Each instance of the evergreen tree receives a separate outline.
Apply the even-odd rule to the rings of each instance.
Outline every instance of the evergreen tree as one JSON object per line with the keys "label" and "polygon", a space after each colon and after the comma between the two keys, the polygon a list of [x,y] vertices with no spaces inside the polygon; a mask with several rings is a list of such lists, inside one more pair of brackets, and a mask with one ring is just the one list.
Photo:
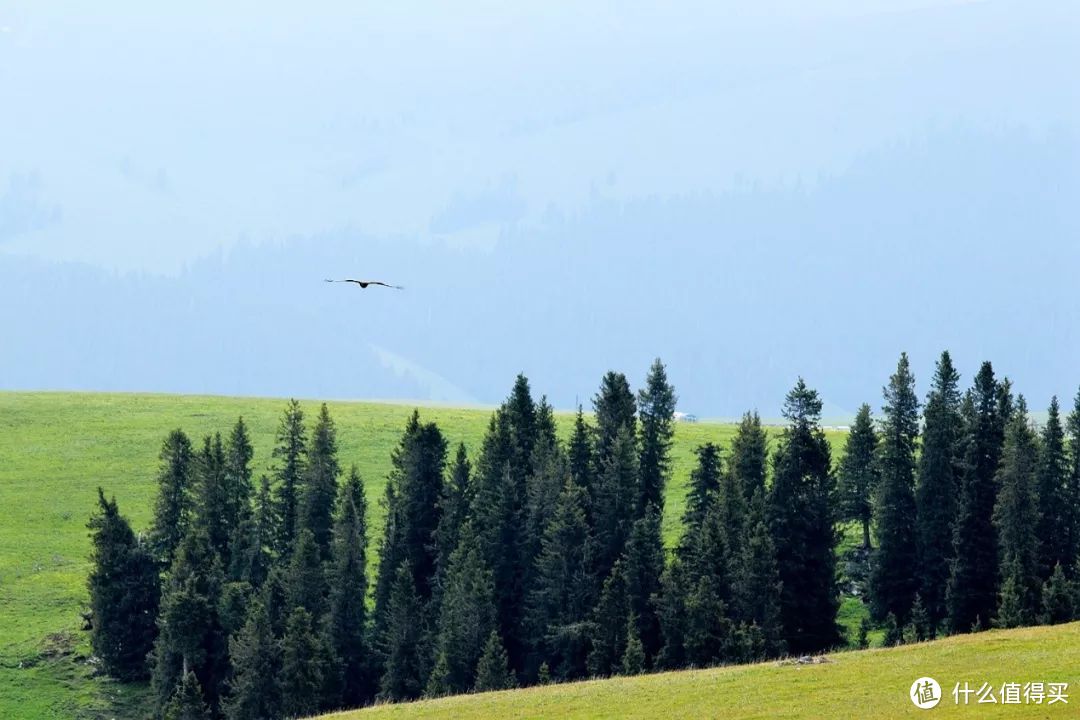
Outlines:
{"label": "evergreen tree", "polygon": [[916,594],[911,610],[911,625],[914,631],[915,639],[920,642],[927,640],[933,637],[933,629],[931,625],[931,621],[925,605],[922,600],[920,595]]}
{"label": "evergreen tree", "polygon": [[160,467],[158,475],[158,493],[154,510],[154,515],[149,532],[149,545],[155,558],[162,566],[167,567],[172,563],[176,550],[188,528],[193,504],[194,466],[195,459],[190,439],[180,430],[174,430],[167,436],[160,453]]}
{"label": "evergreen tree", "polygon": [[628,426],[624,425],[613,442],[609,453],[605,455],[601,472],[596,482],[593,502],[596,551],[595,577],[606,577],[614,563],[622,554],[635,518],[636,509],[638,468],[633,438]]}
{"label": "evergreen tree", "polygon": [[727,605],[723,598],[728,593],[727,588],[720,586],[721,578],[715,573],[702,573],[691,585],[686,597],[686,621],[685,644],[686,660],[694,667],[707,667],[725,661],[732,651],[732,626]]}
{"label": "evergreen tree", "polygon": [[272,549],[276,539],[275,534],[276,526],[275,509],[269,478],[264,475],[260,481],[260,487],[255,499],[254,511],[244,514],[238,531],[231,546],[231,563],[229,576],[232,580],[246,582],[254,588],[260,587],[269,573],[272,561]]}
{"label": "evergreen tree", "polygon": [[231,567],[231,548],[240,543],[242,534],[249,530],[246,526],[251,514],[251,503],[254,492],[251,464],[254,453],[247,427],[241,416],[230,433],[225,449],[223,468],[224,491],[223,496],[224,504],[216,510],[221,516],[228,538],[222,557],[226,567]]}
{"label": "evergreen tree", "polygon": [[280,463],[276,469],[276,518],[279,523],[276,535],[277,552],[284,559],[291,551],[296,537],[300,502],[304,493],[304,478],[306,474],[307,440],[303,412],[299,403],[294,398],[289,403],[283,415],[277,434],[277,444],[273,451],[273,458]]}
{"label": "evergreen tree", "polygon": [[175,692],[165,707],[162,715],[165,720],[210,720],[212,715],[204,699],[202,690],[197,676],[192,672],[186,672],[177,687]]}
{"label": "evergreen tree", "polygon": [[1068,582],[1061,565],[1057,564],[1051,576],[1042,587],[1042,611],[1038,619],[1041,624],[1055,624],[1066,623],[1073,619],[1076,613]]}
{"label": "evergreen tree", "polygon": [[307,529],[312,533],[322,561],[330,560],[334,512],[337,500],[338,480],[341,472],[337,456],[337,444],[336,429],[327,407],[323,403],[313,431],[308,451],[304,493],[300,507],[301,517],[298,529]]}
{"label": "evergreen tree", "polygon": [[522,560],[525,564],[524,591],[527,597],[536,581],[535,574],[535,562],[541,551],[543,535],[556,510],[560,495],[570,474],[565,454],[555,440],[545,437],[534,448],[532,467],[527,483],[527,497],[525,511],[525,527],[522,536]]}
{"label": "evergreen tree", "polygon": [[761,424],[757,411],[744,413],[732,442],[731,451],[728,458],[730,475],[743,487],[744,496],[748,501],[758,489],[765,490],[767,459],[767,435]]}
{"label": "evergreen tree", "polygon": [[[1062,553],[1067,557],[1080,559],[1080,391],[1078,391],[1073,410],[1067,418],[1066,429],[1069,451],[1069,468],[1066,476],[1065,487],[1062,497],[1062,521],[1063,532]],[[1072,576],[1073,582],[1080,582],[1080,572],[1075,572]],[[1067,576],[1071,561],[1063,563]],[[1080,560],[1077,560],[1077,570],[1080,570]]]}
{"label": "evergreen tree", "polygon": [[494,589],[491,571],[485,565],[481,544],[470,524],[463,526],[461,542],[451,557],[445,593],[443,597],[436,644],[435,668],[429,681],[427,692],[432,696],[467,692],[476,683],[476,670],[487,641],[495,629]]}
{"label": "evergreen tree", "polygon": [[197,513],[193,521],[206,533],[212,547],[221,559],[224,566],[229,566],[228,548],[231,537],[231,529],[228,525],[223,510],[229,502],[229,489],[226,477],[226,462],[224,445],[220,433],[205,437],[196,461],[197,475]]}
{"label": "evergreen tree", "polygon": [[835,547],[837,540],[831,508],[832,484],[830,448],[819,423],[822,402],[801,378],[786,399],[784,413],[789,422],[781,437],[774,459],[774,477],[768,498],[769,525],[775,546],[781,590],[781,619],[785,644],[792,653],[813,652],[834,646],[841,640],[836,618],[839,607],[839,595],[837,586]]}
{"label": "evergreen tree", "polygon": [[619,669],[626,645],[627,618],[629,613],[626,578],[622,561],[616,561],[609,575],[605,579],[598,603],[593,613],[592,646],[587,658],[588,672],[594,676],[608,676],[616,673]]}
{"label": "evergreen tree", "polygon": [[924,413],[924,428],[916,491],[916,533],[920,595],[926,607],[932,638],[948,613],[945,598],[953,547],[953,525],[955,520],[960,442],[963,430],[960,412],[959,376],[953,366],[950,354],[945,350],[937,363],[932,388],[927,397]]}
{"label": "evergreen tree", "polygon": [[382,640],[385,660],[380,685],[380,697],[388,702],[414,699],[420,696],[428,675],[428,661],[424,639],[427,634],[425,607],[415,589],[412,573],[403,562],[396,571],[387,604],[387,613],[385,631]]}
{"label": "evergreen tree", "polygon": [[255,599],[249,606],[247,618],[241,631],[230,639],[229,646],[232,665],[232,678],[229,683],[230,692],[224,704],[225,715],[228,720],[250,720],[280,717],[282,699],[278,683],[280,656],[280,646],[274,637],[269,615],[265,605],[260,599]]}
{"label": "evergreen tree", "polygon": [[592,580],[589,575],[588,540],[588,527],[585,515],[585,491],[569,479],[561,493],[554,513],[544,532],[540,553],[536,561],[534,579],[528,600],[527,622],[532,646],[560,679],[572,679],[584,675],[588,640],[586,625],[592,604]]}
{"label": "evergreen tree", "polygon": [[885,631],[883,641],[883,647],[894,647],[903,644],[903,631],[894,613],[890,612],[885,616],[884,627]]}
{"label": "evergreen tree", "polygon": [[[1035,486],[1038,453],[1036,437],[1029,424],[1022,396],[1008,426],[996,481],[999,491],[993,517],[1000,544],[1001,571],[1000,575],[1009,587],[1002,590],[1002,621],[1015,622],[1004,627],[1032,624],[1039,609],[1039,594],[1042,583],[1039,570],[1038,539],[1036,529],[1039,517],[1037,491]],[[1006,590],[1010,595],[1010,618],[1005,618]]]}
{"label": "evergreen tree", "polygon": [[303,608],[316,620],[322,616],[326,603],[327,585],[325,571],[313,534],[306,528],[301,530],[290,559],[285,586],[287,605],[290,611],[296,608]]}
{"label": "evergreen tree", "polygon": [[919,430],[918,402],[907,356],[902,353],[897,368],[884,391],[885,399],[880,463],[881,477],[875,504],[875,522],[879,546],[874,562],[871,580],[871,609],[874,616],[880,618],[892,611],[901,627],[907,624],[912,603],[918,588],[915,537],[915,511],[914,484],[916,465],[915,453]]}
{"label": "evergreen tree", "polygon": [[656,600],[661,593],[661,583],[665,557],[662,536],[660,513],[656,507],[650,505],[643,516],[635,522],[626,546],[624,565],[630,613],[637,624],[633,636],[643,654],[644,666],[650,666],[661,649],[662,641],[659,615]]}
{"label": "evergreen tree", "polygon": [[966,632],[976,624],[985,626],[994,615],[998,604],[998,538],[992,518],[997,494],[995,475],[998,467],[1002,443],[999,418],[999,390],[990,362],[982,365],[972,388],[961,405],[964,418],[963,460],[956,517],[953,536],[953,556],[947,593],[947,603],[950,626],[954,632]]}
{"label": "evergreen tree", "polygon": [[475,691],[484,692],[511,689],[517,685],[513,673],[508,666],[508,656],[496,631],[492,631],[484,648],[476,670],[476,680]]}
{"label": "evergreen tree", "polygon": [[281,641],[281,653],[282,661],[279,683],[281,690],[282,708],[286,717],[306,717],[316,714],[321,707],[325,678],[324,674],[328,655],[328,651],[310,613],[302,607],[295,607],[289,616],[284,636]]}
{"label": "evergreen tree", "polygon": [[441,513],[436,533],[437,587],[444,585],[449,558],[458,545],[461,528],[467,518],[472,498],[472,490],[470,480],[471,469],[464,443],[460,443],[458,447],[439,501]]}
{"label": "evergreen tree", "polygon": [[622,674],[627,675],[639,675],[645,670],[645,652],[639,634],[639,621],[631,614],[627,623],[627,641],[622,660]]}
{"label": "evergreen tree", "polygon": [[661,579],[662,591],[658,609],[663,640],[663,646],[654,665],[668,669],[682,668],[686,663],[686,649],[687,615],[686,602],[690,580],[683,557],[677,553],[667,565]]}
{"label": "evergreen tree", "polygon": [[91,517],[88,527],[91,531],[93,550],[91,556],[92,567],[88,580],[90,599],[90,642],[96,656],[101,659],[104,672],[122,681],[145,680],[148,675],[146,659],[157,635],[155,620],[158,608],[159,594],[158,572],[154,559],[137,539],[126,518],[120,515],[115,499],[106,500],[103,490],[98,488],[98,513]]}
{"label": "evergreen tree", "polygon": [[841,519],[859,522],[862,529],[863,549],[871,549],[870,527],[872,518],[872,498],[878,484],[879,474],[877,459],[878,436],[873,424],[869,405],[863,404],[860,408],[846,440],[845,452],[839,466],[837,489]]}
{"label": "evergreen tree", "polygon": [[720,491],[721,473],[721,450],[715,443],[708,442],[696,449],[698,462],[690,477],[690,487],[687,495],[686,506],[683,516],[683,547],[687,546],[700,527],[709,508],[716,502]]}
{"label": "evergreen tree", "polygon": [[863,617],[860,622],[856,644],[858,649],[865,649],[869,647],[869,632],[871,628],[871,624],[868,617]]}
{"label": "evergreen tree", "polygon": [[163,592],[157,620],[159,631],[154,650],[152,684],[158,714],[163,714],[174,690],[188,672],[195,672],[211,710],[216,712],[228,666],[226,637],[223,631],[218,612],[222,592],[223,576],[220,560],[214,551],[204,530],[197,528],[184,537],[178,549]]}
{"label": "evergreen tree", "polygon": [[367,579],[366,572],[366,499],[363,485],[356,466],[352,466],[342,493],[334,531],[332,559],[330,569],[329,609],[327,619],[327,639],[334,659],[333,678],[338,686],[337,699],[346,707],[360,706],[373,695],[367,681],[366,612]]}
{"label": "evergreen tree", "polygon": [[638,412],[641,428],[641,442],[639,466],[640,480],[640,493],[638,501],[638,514],[643,515],[650,504],[662,511],[664,503],[664,491],[670,471],[670,453],[674,431],[674,415],[677,399],[673,388],[668,381],[665,366],[657,358],[650,368],[646,381],[646,387],[638,393]]}
{"label": "evergreen tree", "polygon": [[601,471],[606,465],[612,453],[618,437],[624,429],[628,431],[630,437],[636,439],[636,406],[635,399],[625,375],[610,370],[602,379],[601,386],[593,401],[596,421],[596,460]]}
{"label": "evergreen tree", "polygon": [[1047,581],[1058,564],[1067,565],[1075,556],[1069,542],[1071,534],[1070,517],[1077,510],[1069,507],[1067,494],[1069,470],[1064,431],[1061,421],[1058,401],[1055,395],[1051,400],[1047,422],[1042,429],[1035,483],[1038,500],[1038,525],[1035,533],[1039,543],[1040,573],[1041,580]]}
{"label": "evergreen tree", "polygon": [[586,423],[580,405],[575,418],[573,430],[568,447],[568,453],[569,469],[576,485],[585,491],[586,497],[590,496],[593,477],[593,470],[596,464],[594,456],[594,429]]}
{"label": "evergreen tree", "polygon": [[742,622],[760,628],[763,642],[762,652],[767,656],[778,656],[784,651],[783,634],[780,611],[781,593],[782,586],[779,578],[775,548],[768,528],[765,489],[759,488],[751,499],[747,520],[747,535],[738,564],[734,585],[737,615]]}

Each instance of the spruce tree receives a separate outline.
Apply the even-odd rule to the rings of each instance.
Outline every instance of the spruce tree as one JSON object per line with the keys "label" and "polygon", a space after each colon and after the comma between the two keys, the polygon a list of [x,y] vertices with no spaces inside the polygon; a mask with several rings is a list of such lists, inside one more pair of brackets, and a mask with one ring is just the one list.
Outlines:
{"label": "spruce tree", "polygon": [[686,646],[687,618],[686,603],[690,578],[685,565],[686,561],[682,555],[676,554],[667,564],[661,580],[662,589],[658,609],[663,640],[663,645],[655,664],[658,668],[675,669],[683,667],[686,663]]}
{"label": "spruce tree", "polygon": [[275,491],[276,511],[275,515],[279,524],[276,534],[276,546],[278,554],[283,558],[290,553],[296,537],[300,502],[304,493],[304,478],[306,474],[307,440],[303,411],[297,400],[293,399],[289,403],[282,417],[277,434],[277,444],[273,451],[273,457],[278,463],[275,472],[276,486]]}
{"label": "spruce tree", "polygon": [[587,658],[588,671],[593,676],[607,676],[617,673],[625,651],[627,626],[626,619],[629,613],[626,578],[622,561],[616,561],[604,583],[593,617],[591,649]]}
{"label": "spruce tree", "polygon": [[916,594],[910,613],[911,621],[911,625],[914,631],[915,639],[920,642],[930,639],[933,636],[931,623],[929,615],[920,595]]}
{"label": "spruce tree", "polygon": [[476,683],[476,669],[490,634],[494,632],[496,619],[492,573],[486,566],[480,542],[470,523],[463,526],[461,542],[451,557],[445,592],[443,596],[436,643],[435,666],[427,687],[427,693],[432,696],[467,692]]}
{"label": "spruce tree", "polygon": [[152,684],[158,714],[163,714],[174,690],[188,672],[195,672],[211,710],[216,712],[224,680],[227,675],[227,639],[222,628],[218,611],[222,592],[223,576],[220,560],[214,551],[204,530],[195,527],[182,541],[178,548],[163,591],[158,619],[159,634],[154,646]]}
{"label": "spruce tree", "polygon": [[414,586],[413,574],[403,562],[395,573],[388,600],[382,652],[385,659],[380,684],[380,698],[390,702],[419,698],[429,674],[425,638],[427,634],[425,607]]}
{"label": "spruce tree", "polygon": [[225,447],[224,466],[224,477],[225,491],[223,495],[224,503],[218,510],[222,518],[228,537],[226,548],[222,556],[227,568],[231,566],[231,548],[240,542],[240,535],[247,531],[245,520],[250,519],[252,497],[254,493],[251,464],[254,453],[247,427],[242,417],[239,417],[231,432]]}
{"label": "spruce tree", "polygon": [[743,623],[759,627],[763,642],[762,652],[767,656],[781,655],[784,650],[783,631],[780,612],[781,592],[782,587],[778,572],[776,553],[768,525],[765,491],[760,487],[751,499],[747,519],[747,537],[737,564],[733,582],[737,616]]}
{"label": "spruce tree", "polygon": [[282,660],[279,683],[282,700],[282,709],[286,717],[306,717],[316,714],[320,709],[324,690],[326,662],[328,657],[328,651],[311,615],[303,607],[296,607],[289,615],[284,636],[281,641],[281,656]]}
{"label": "spruce tree", "polygon": [[946,596],[953,546],[953,526],[956,515],[960,444],[963,432],[960,410],[959,376],[953,366],[950,354],[945,350],[938,360],[931,390],[928,394],[924,411],[923,443],[919,460],[916,494],[916,535],[918,562],[919,592],[925,605],[932,638],[947,615]]}
{"label": "spruce tree", "polygon": [[837,645],[841,638],[836,622],[839,605],[839,594],[837,584],[835,547],[837,540],[831,505],[833,486],[830,449],[819,423],[822,404],[817,394],[801,378],[786,398],[784,414],[790,424],[784,431],[774,458],[774,475],[768,498],[769,527],[775,545],[781,591],[781,618],[784,640],[789,651],[799,653],[818,651]]}
{"label": "spruce tree", "polygon": [[120,515],[115,499],[107,500],[102,489],[98,487],[98,511],[89,521],[93,550],[91,556],[92,567],[88,580],[90,600],[90,641],[95,655],[101,659],[103,670],[111,676],[125,682],[144,680],[148,677],[146,658],[153,646],[157,633],[155,621],[159,599],[158,571],[154,559],[134,534],[126,518]]}
{"label": "spruce tree", "polygon": [[1039,623],[1044,624],[1055,624],[1066,623],[1073,619],[1076,613],[1068,581],[1060,564],[1058,564],[1049,578],[1043,586],[1042,593],[1042,610],[1039,616]]}
{"label": "spruce tree", "polygon": [[154,510],[154,515],[148,535],[150,548],[157,561],[166,568],[172,563],[176,550],[189,526],[193,505],[195,473],[194,467],[195,459],[191,442],[182,430],[174,430],[165,439],[160,454],[160,468],[158,474],[158,492]]}
{"label": "spruce tree", "polygon": [[[1077,392],[1073,410],[1067,418],[1066,429],[1069,450],[1068,454],[1069,466],[1065,481],[1065,488],[1062,495],[1062,521],[1063,532],[1062,553],[1067,557],[1076,559],[1076,568],[1080,571],[1080,391]],[[1063,562],[1067,577],[1074,561]],[[1073,572],[1072,577],[1073,582],[1080,582],[1080,572]]]}
{"label": "spruce tree", "polygon": [[436,574],[437,578],[436,586],[440,587],[445,583],[446,571],[450,556],[457,547],[461,529],[469,512],[472,496],[472,489],[470,479],[471,468],[464,443],[460,443],[458,447],[439,501],[441,514],[435,536],[437,569]]}
{"label": "spruce tree", "polygon": [[907,356],[902,353],[897,368],[884,391],[885,399],[880,460],[880,484],[876,497],[874,518],[879,547],[875,557],[871,580],[871,609],[874,616],[880,619],[892,611],[901,627],[907,624],[914,597],[918,589],[915,537],[915,511],[914,484],[916,465],[916,447],[919,431],[918,402]]}
{"label": "spruce tree", "polygon": [[670,471],[670,454],[674,429],[674,414],[677,400],[674,389],[668,381],[665,367],[660,359],[656,359],[650,368],[646,381],[646,386],[638,394],[638,414],[641,428],[640,433],[641,444],[639,466],[640,479],[639,484],[638,515],[643,515],[651,504],[662,512],[664,504],[664,491]]}
{"label": "spruce tree", "polygon": [[327,584],[324,566],[319,556],[319,551],[312,532],[305,528],[300,533],[291,556],[286,578],[286,600],[289,611],[298,607],[305,609],[316,621],[321,617],[326,605]]}
{"label": "spruce tree", "polygon": [[878,485],[879,473],[877,458],[878,436],[874,426],[869,405],[863,404],[859,410],[846,440],[844,455],[839,465],[837,492],[841,519],[859,522],[862,529],[863,549],[871,549],[870,527],[872,518],[872,499]]}
{"label": "spruce tree", "polygon": [[634,637],[644,654],[643,663],[649,668],[661,649],[662,639],[658,609],[656,602],[661,592],[661,580],[664,569],[665,554],[663,545],[660,514],[657,508],[650,505],[643,516],[634,523],[626,546],[624,564],[630,613],[636,622]]}
{"label": "spruce tree", "polygon": [[953,556],[947,593],[949,623],[954,633],[967,632],[975,625],[986,627],[995,614],[998,603],[998,583],[999,567],[997,534],[992,517],[997,495],[996,475],[1001,452],[1002,440],[999,411],[999,390],[990,362],[982,364],[971,389],[961,405],[964,417],[963,460],[953,538]]}
{"label": "spruce tree", "polygon": [[1070,545],[1070,515],[1077,510],[1068,506],[1067,494],[1069,470],[1064,431],[1061,421],[1058,401],[1056,396],[1051,399],[1047,421],[1042,430],[1039,446],[1035,483],[1038,500],[1038,525],[1035,533],[1039,543],[1040,575],[1042,581],[1048,580],[1058,564],[1067,565],[1075,556]]}
{"label": "spruce tree", "polygon": [[629,437],[636,439],[637,426],[636,419],[636,401],[624,374],[610,371],[603,376],[600,388],[593,401],[596,424],[596,450],[595,459],[601,472],[609,460],[619,435],[624,429],[629,431]]}
{"label": "spruce tree", "polygon": [[175,692],[163,710],[162,716],[164,720],[209,720],[213,717],[204,699],[202,689],[195,672],[186,672],[177,686]]}
{"label": "spruce tree", "polygon": [[645,653],[639,633],[639,621],[631,614],[627,622],[627,641],[622,660],[622,674],[631,676],[641,674],[645,669]]}
{"label": "spruce tree", "polygon": [[728,461],[729,471],[734,479],[743,487],[744,496],[748,501],[758,489],[765,490],[767,459],[767,436],[757,411],[744,413],[733,440]]}
{"label": "spruce tree", "polygon": [[554,515],[561,493],[570,474],[565,454],[555,440],[545,437],[536,446],[533,453],[532,470],[527,480],[525,516],[525,527],[522,536],[522,560],[525,564],[523,585],[526,598],[535,583],[535,562],[541,550],[544,531]]}
{"label": "spruce tree", "polygon": [[[996,478],[999,491],[993,517],[1000,544],[1000,575],[1007,586],[1002,589],[1002,620],[1006,627],[1032,624],[1039,609],[1039,595],[1042,583],[1039,564],[1037,526],[1039,515],[1037,490],[1035,486],[1038,455],[1036,436],[1030,426],[1022,396],[1007,428],[1000,466]],[[1006,619],[1005,594],[1009,593],[1009,615]]]}
{"label": "spruce tree", "polygon": [[363,485],[356,466],[352,466],[342,493],[334,530],[332,559],[329,571],[329,608],[326,622],[327,636],[334,663],[333,678],[337,686],[336,699],[346,707],[360,706],[373,695],[367,681],[366,614],[367,581],[366,568],[366,499]]}
{"label": "spruce tree", "polygon": [[226,462],[224,445],[220,432],[206,437],[196,459],[197,479],[197,513],[193,521],[206,533],[212,547],[221,559],[224,566],[228,568],[229,560],[228,550],[231,537],[231,529],[228,525],[228,520],[222,511],[229,501],[229,489],[226,477]]}
{"label": "spruce tree", "polygon": [[589,575],[588,540],[589,531],[585,513],[585,492],[570,479],[564,486],[554,513],[544,532],[540,552],[535,565],[534,580],[527,602],[527,625],[533,649],[548,665],[552,673],[560,679],[573,679],[584,675],[588,638],[586,625],[593,602],[592,581]]}
{"label": "spruce tree", "polygon": [[729,532],[721,503],[716,501],[708,511],[697,534],[692,552],[688,555],[685,603],[685,642],[686,661],[695,666],[708,666],[728,659],[734,650],[733,626],[731,622],[733,593],[732,584],[735,550],[729,543]]}
{"label": "spruce tree", "polygon": [[475,692],[484,692],[511,689],[517,685],[514,676],[508,665],[508,656],[496,631],[492,631],[484,648],[476,670],[476,683],[474,688]]}
{"label": "spruce tree", "polygon": [[276,510],[272,495],[269,478],[264,475],[260,480],[260,486],[255,498],[255,505],[253,511],[246,513],[242,519],[239,530],[230,547],[231,564],[229,574],[231,580],[247,582],[254,588],[260,587],[268,575],[273,558],[272,551],[276,539],[275,534],[277,525],[275,514]]}
{"label": "spruce tree", "polygon": [[695,535],[710,507],[716,502],[720,491],[721,475],[721,449],[710,441],[696,448],[697,464],[690,476],[690,487],[687,494],[686,507],[683,516],[683,540],[681,547],[687,546]]}
{"label": "spruce tree", "polygon": [[333,513],[337,500],[338,481],[341,471],[337,456],[337,442],[336,429],[325,402],[321,407],[319,416],[314,427],[307,455],[307,464],[304,482],[305,486],[300,507],[300,521],[298,528],[307,529],[312,533],[319,551],[320,560],[326,561],[330,559],[333,522]]}
{"label": "spruce tree", "polygon": [[568,447],[568,453],[569,469],[576,485],[585,491],[586,497],[590,496],[594,470],[596,463],[594,456],[594,429],[585,421],[582,409],[579,405],[575,418],[574,425]]}
{"label": "spruce tree", "polygon": [[604,456],[603,465],[596,481],[593,503],[596,551],[595,568],[596,577],[606,577],[614,563],[622,554],[636,515],[638,466],[633,437],[628,426],[624,424],[612,444],[610,451]]}
{"label": "spruce tree", "polygon": [[249,606],[247,618],[241,631],[230,639],[229,643],[232,674],[229,684],[230,692],[224,703],[225,717],[229,720],[248,720],[280,717],[282,699],[278,683],[281,651],[279,642],[275,639],[266,605],[257,597]]}

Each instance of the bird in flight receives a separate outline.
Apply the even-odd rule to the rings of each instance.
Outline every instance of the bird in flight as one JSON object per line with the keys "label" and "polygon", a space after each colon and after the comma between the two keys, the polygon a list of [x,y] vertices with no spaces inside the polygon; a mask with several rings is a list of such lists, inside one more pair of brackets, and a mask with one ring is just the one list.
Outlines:
{"label": "bird in flight", "polygon": [[352,283],[358,285],[363,289],[365,289],[370,285],[380,286],[392,289],[403,290],[404,286],[392,285],[379,281],[362,280],[352,279],[343,279],[339,280],[329,279],[324,280],[330,283],[337,282]]}

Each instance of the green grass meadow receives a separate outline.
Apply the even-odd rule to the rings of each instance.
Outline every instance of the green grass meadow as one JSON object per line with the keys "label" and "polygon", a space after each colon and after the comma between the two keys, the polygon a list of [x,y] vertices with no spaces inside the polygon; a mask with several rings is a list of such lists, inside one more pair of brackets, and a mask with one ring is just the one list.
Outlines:
{"label": "green grass meadow", "polygon": [[[227,432],[240,415],[248,423],[256,450],[254,465],[257,475],[270,470],[274,437],[286,400],[137,394],[48,393],[1,393],[0,398],[0,718],[87,717],[124,717],[128,706],[137,704],[139,691],[93,677],[80,614],[86,601],[89,543],[86,525],[99,485],[117,498],[121,511],[139,531],[149,523],[156,488],[155,479],[161,442],[170,429],[182,428],[198,443],[207,432]],[[369,501],[372,549],[381,527],[381,500],[391,455],[414,405],[358,402],[329,402],[331,413],[337,425],[342,465],[356,464],[364,479]],[[709,440],[728,446],[735,426],[710,423],[679,423],[676,428],[673,477],[668,489],[664,525],[668,543],[676,539],[695,447]],[[452,446],[464,441],[474,458],[492,410],[421,406],[421,418],[438,422]],[[559,432],[564,438],[572,428],[572,414],[558,414]],[[302,403],[310,419],[318,409],[318,401]]]}

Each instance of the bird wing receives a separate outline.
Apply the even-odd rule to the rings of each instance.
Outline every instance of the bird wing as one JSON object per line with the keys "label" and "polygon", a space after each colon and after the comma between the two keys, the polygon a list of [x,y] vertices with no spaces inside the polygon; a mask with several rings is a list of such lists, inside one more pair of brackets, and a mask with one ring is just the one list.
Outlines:
{"label": "bird wing", "polygon": [[379,281],[368,281],[368,284],[381,286],[393,289],[401,290],[405,287],[396,285],[392,285]]}

